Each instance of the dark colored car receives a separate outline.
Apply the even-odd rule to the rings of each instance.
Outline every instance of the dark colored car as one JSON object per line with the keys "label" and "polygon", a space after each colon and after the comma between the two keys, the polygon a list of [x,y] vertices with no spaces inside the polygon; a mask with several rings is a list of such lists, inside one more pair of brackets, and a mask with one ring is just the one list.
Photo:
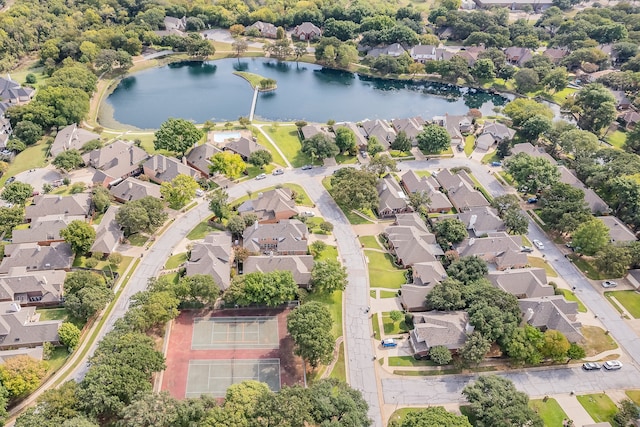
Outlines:
{"label": "dark colored car", "polygon": [[313,166],[311,165],[305,165],[300,168],[303,170],[309,170],[313,168]]}
{"label": "dark colored car", "polygon": [[600,370],[602,366],[599,363],[595,362],[586,362],[588,363],[584,363],[582,366],[583,369],[588,371],[595,370]]}
{"label": "dark colored car", "polygon": [[529,198],[527,201],[527,203],[532,204],[538,203],[538,199],[536,198]]}

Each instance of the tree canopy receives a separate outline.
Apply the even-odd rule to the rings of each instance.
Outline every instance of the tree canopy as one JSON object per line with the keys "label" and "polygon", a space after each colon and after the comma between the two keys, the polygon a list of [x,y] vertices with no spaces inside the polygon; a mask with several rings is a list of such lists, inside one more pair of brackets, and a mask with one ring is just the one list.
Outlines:
{"label": "tree canopy", "polygon": [[517,182],[521,191],[526,191],[530,193],[535,193],[540,190],[547,188],[559,180],[560,174],[557,167],[548,160],[544,158],[531,156],[526,153],[519,153],[505,161],[504,166],[509,173]]}
{"label": "tree canopy", "polygon": [[319,133],[302,141],[302,147],[301,151],[313,160],[322,160],[326,158],[332,158],[339,154],[340,150],[339,148],[331,137],[323,133]]}
{"label": "tree canopy", "polygon": [[169,118],[168,120],[161,124],[160,129],[155,132],[154,145],[155,150],[164,149],[184,155],[186,151],[196,144],[203,136],[203,132],[197,128],[194,124],[184,119]]}
{"label": "tree canopy", "polygon": [[444,127],[433,124],[424,126],[423,130],[416,136],[418,146],[423,152],[432,153],[439,153],[447,149],[451,146],[451,137]]}
{"label": "tree canopy", "polygon": [[169,182],[163,182],[160,188],[160,192],[164,200],[168,202],[169,206],[173,209],[180,209],[195,197],[196,191],[199,187],[199,185],[195,179],[188,175],[180,174]]}
{"label": "tree canopy", "polygon": [[333,355],[334,345],[334,338],[332,334],[333,321],[330,313],[326,306],[318,302],[313,301],[304,304],[294,309],[287,317],[287,329],[295,344],[295,353],[305,359],[314,368],[321,364],[326,364],[330,362]]}
{"label": "tree canopy", "polygon": [[294,299],[297,291],[298,287],[290,271],[275,271],[269,273],[255,272],[236,277],[225,293],[225,301],[236,304],[240,306],[256,305],[276,306]]}
{"label": "tree canopy", "polygon": [[325,293],[331,293],[337,290],[344,290],[347,284],[347,275],[346,268],[337,261],[335,260],[328,260],[324,261],[315,261],[311,274],[311,284],[314,291]]}
{"label": "tree canopy", "polygon": [[0,198],[10,203],[18,205],[24,205],[27,199],[32,196],[34,189],[30,184],[23,183],[19,181],[15,181],[5,186],[5,187],[0,196]]}
{"label": "tree canopy", "polygon": [[436,426],[459,427],[472,427],[466,416],[462,415],[456,415],[439,406],[432,406],[427,408],[409,412],[404,416],[403,420],[399,422],[394,420],[390,422],[390,427],[432,427]]}
{"label": "tree canopy", "polygon": [[57,168],[65,171],[69,171],[77,169],[84,165],[84,161],[79,150],[74,149],[64,151],[57,155],[53,161],[53,163]]}
{"label": "tree canopy", "polygon": [[213,173],[220,173],[231,179],[238,179],[246,169],[246,165],[241,156],[230,151],[223,151],[213,155],[210,160],[211,161],[210,170]]}
{"label": "tree canopy", "polygon": [[126,203],[124,206],[120,207],[116,213],[116,221],[124,228],[126,236],[140,232],[152,232],[165,222],[167,218],[167,214],[164,210],[164,205],[162,201],[151,196],[146,196],[144,198]]}
{"label": "tree canopy", "polygon": [[95,241],[96,236],[96,232],[94,228],[86,222],[79,220],[74,220],[66,227],[60,231],[60,236],[69,244],[76,255],[81,255],[87,253]]}
{"label": "tree canopy", "polygon": [[347,210],[358,209],[367,209],[372,210],[377,209],[379,201],[377,187],[378,177],[373,173],[349,167],[338,170],[331,178],[331,194],[338,204]]}

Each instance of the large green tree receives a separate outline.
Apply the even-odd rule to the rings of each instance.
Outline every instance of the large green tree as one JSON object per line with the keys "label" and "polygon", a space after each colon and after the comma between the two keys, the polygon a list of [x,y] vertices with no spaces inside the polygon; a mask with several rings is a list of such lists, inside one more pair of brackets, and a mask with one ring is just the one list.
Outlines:
{"label": "large green tree", "polygon": [[332,293],[337,290],[344,290],[347,284],[347,275],[346,268],[343,266],[336,260],[327,260],[325,261],[319,261],[315,262],[311,274],[311,285],[313,290],[324,293]]}
{"label": "large green tree", "polygon": [[602,129],[607,127],[616,117],[616,107],[615,99],[609,90],[603,85],[599,83],[591,83],[578,92],[575,98],[575,105],[578,109],[579,117],[578,124],[581,128],[598,134]]}
{"label": "large green tree", "polygon": [[37,360],[26,355],[20,355],[7,359],[0,367],[0,382],[3,388],[8,392],[8,396],[13,399],[24,396],[32,392],[39,386],[47,371],[48,364],[45,361]]}
{"label": "large green tree", "polygon": [[164,200],[168,202],[169,206],[173,209],[180,209],[186,205],[190,201],[194,199],[196,191],[199,187],[199,185],[195,179],[188,175],[180,174],[169,182],[163,182],[160,188],[160,192]]}
{"label": "large green tree", "polygon": [[155,132],[154,147],[156,150],[163,149],[179,153],[182,155],[202,138],[203,132],[197,128],[194,124],[184,119],[170,118],[162,124],[159,130]]}
{"label": "large green tree", "polygon": [[572,232],[581,224],[587,221],[591,218],[591,213],[585,201],[583,190],[561,182],[556,182],[542,192],[539,197],[540,217],[548,226],[554,230],[562,232]]}
{"label": "large green tree", "polygon": [[555,361],[561,361],[566,360],[567,354],[570,347],[570,344],[566,337],[559,331],[551,329],[547,329],[543,335],[543,343],[541,350],[542,355]]}
{"label": "large green tree", "polygon": [[230,209],[228,203],[228,194],[223,188],[217,188],[207,196],[209,201],[209,209],[214,213],[215,217],[218,222],[222,222],[222,220],[228,218],[230,214]]}
{"label": "large green tree", "polygon": [[453,244],[458,243],[468,236],[466,226],[460,220],[453,218],[448,218],[443,220],[436,222],[434,226],[434,230],[439,244],[444,248],[448,248]]}
{"label": "large green tree", "polygon": [[447,273],[450,277],[459,281],[465,284],[469,284],[483,278],[486,273],[487,275],[488,269],[487,262],[480,258],[475,256],[470,256],[466,257],[463,257],[451,263],[447,269]]}
{"label": "large green tree", "polygon": [[60,338],[60,342],[67,347],[67,349],[71,352],[77,347],[81,333],[77,326],[69,322],[65,322],[59,327],[58,332]]}
{"label": "large green tree", "polygon": [[535,193],[548,187],[559,180],[560,174],[557,167],[548,160],[544,158],[531,156],[526,153],[519,153],[505,161],[505,167],[508,172],[517,182],[521,191],[526,191],[530,193]]}
{"label": "large green tree", "polygon": [[474,365],[477,366],[484,358],[491,346],[491,342],[480,333],[476,331],[469,336],[465,344],[460,350],[460,356],[464,365],[470,366]]}
{"label": "large green tree", "polygon": [[230,151],[223,151],[213,155],[210,160],[211,161],[210,170],[213,173],[220,173],[231,179],[238,179],[246,169],[246,165],[241,156]]}
{"label": "large green tree", "polygon": [[236,277],[225,293],[225,301],[231,302],[242,306],[246,306],[254,304],[270,306],[277,306],[283,303],[293,300],[296,294],[298,287],[290,271],[276,271],[268,273],[256,272]]}
{"label": "large green tree", "polygon": [[389,426],[392,427],[430,427],[443,426],[450,427],[472,427],[467,417],[463,415],[457,415],[447,411],[447,410],[440,406],[432,406],[427,408],[412,411],[406,414],[401,421],[391,420]]}
{"label": "large green tree", "polygon": [[586,255],[594,255],[606,246],[609,241],[609,231],[606,225],[598,219],[592,217],[592,219],[581,224],[572,234],[573,247],[579,252]]}
{"label": "large green tree", "polygon": [[38,124],[27,120],[25,120],[18,123],[13,131],[13,135],[28,145],[32,145],[36,143],[43,135],[43,131],[42,127]]}
{"label": "large green tree", "polygon": [[21,206],[15,206],[10,208],[6,207],[0,207],[0,239],[2,239],[10,237],[13,229],[24,221],[24,208]]}
{"label": "large green tree", "polygon": [[5,187],[0,196],[0,198],[10,203],[18,205],[24,205],[27,199],[32,196],[34,189],[30,184],[23,183],[19,181],[15,181],[5,186]]}
{"label": "large green tree", "polygon": [[314,369],[320,364],[326,364],[330,362],[333,354],[334,346],[334,338],[332,334],[333,321],[330,312],[323,304],[314,301],[302,305],[293,310],[287,317],[287,329],[295,344],[295,353],[304,358]]}
{"label": "large green tree", "polygon": [[539,115],[551,119],[553,118],[553,113],[549,107],[534,100],[525,98],[517,98],[505,106],[503,110],[504,114],[508,116],[513,122],[514,126],[520,126],[532,117]]}
{"label": "large green tree", "polygon": [[506,347],[508,355],[514,363],[526,363],[532,365],[539,364],[543,357],[541,351],[544,341],[543,333],[536,328],[528,324],[523,327],[516,329]]}
{"label": "large green tree", "polygon": [[322,160],[326,158],[332,158],[339,154],[340,150],[339,148],[331,137],[323,133],[319,133],[302,141],[302,147],[301,151],[313,160]]}
{"label": "large green tree", "polygon": [[451,145],[451,137],[445,128],[434,124],[424,126],[423,130],[416,136],[418,146],[423,152],[432,153],[439,153],[448,149]]}
{"label": "large green tree", "polygon": [[357,145],[356,138],[354,132],[350,129],[346,127],[336,127],[335,130],[336,137],[335,138],[335,143],[342,152],[347,152],[355,156]]}
{"label": "large green tree", "polygon": [[617,278],[625,276],[632,262],[632,255],[629,248],[610,244],[608,244],[596,253],[595,263],[597,268],[608,277],[615,277]]}
{"label": "large green tree", "polygon": [[96,236],[96,232],[94,228],[86,222],[79,220],[74,220],[66,227],[60,231],[60,236],[69,244],[76,255],[81,255],[87,253],[95,241]]}
{"label": "large green tree", "polygon": [[126,203],[124,206],[120,207],[116,213],[116,221],[124,228],[126,236],[140,232],[152,232],[165,222],[167,218],[167,214],[164,210],[164,202],[151,196],[146,196],[144,198]]}
{"label": "large green tree", "polygon": [[335,200],[342,208],[347,210],[358,209],[367,209],[372,210],[377,209],[379,201],[377,187],[378,177],[373,173],[350,167],[338,170],[331,178],[331,194]]}

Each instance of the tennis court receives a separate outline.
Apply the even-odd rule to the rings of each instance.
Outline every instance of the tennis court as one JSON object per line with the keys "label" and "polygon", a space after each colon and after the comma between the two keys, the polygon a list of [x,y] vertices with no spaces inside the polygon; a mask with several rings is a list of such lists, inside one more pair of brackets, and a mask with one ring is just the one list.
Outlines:
{"label": "tennis court", "polygon": [[226,360],[190,360],[189,364],[185,397],[190,398],[198,397],[202,395],[210,395],[214,397],[224,397],[228,386],[248,380],[255,380],[266,383],[272,391],[278,392],[281,386],[280,379],[280,359],[228,359]]}
{"label": "tennis court", "polygon": [[218,349],[279,349],[278,320],[276,316],[265,316],[263,317],[222,317],[200,318],[194,319],[192,342],[191,348],[195,350]]}

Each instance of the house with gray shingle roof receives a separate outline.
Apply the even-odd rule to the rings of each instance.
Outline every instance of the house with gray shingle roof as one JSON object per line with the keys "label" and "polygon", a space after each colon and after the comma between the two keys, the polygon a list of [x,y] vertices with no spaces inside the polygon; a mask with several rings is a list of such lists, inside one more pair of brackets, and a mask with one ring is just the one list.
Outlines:
{"label": "house with gray shingle roof", "polygon": [[435,235],[428,231],[423,221],[419,221],[423,224],[414,223],[411,217],[414,214],[403,214],[397,216],[396,224],[385,228],[384,233],[386,237],[390,252],[396,256],[398,264],[408,267],[416,263],[425,262],[431,262],[436,260],[436,256],[440,256],[444,254],[442,250],[436,241]]}
{"label": "house with gray shingle roof", "polygon": [[516,132],[512,129],[500,123],[494,121],[485,123],[481,135],[476,140],[476,148],[484,150],[488,150],[494,143],[498,143],[505,140],[510,140],[514,137]]}
{"label": "house with gray shingle roof", "polygon": [[468,230],[472,231],[474,236],[477,237],[490,233],[500,232],[506,230],[504,223],[494,208],[487,206],[480,207],[474,207],[468,210],[461,212],[456,215],[459,220],[464,223],[467,229]]}
{"label": "house with gray shingle roof", "polygon": [[276,223],[268,224],[262,224],[256,223],[245,230],[243,234],[243,246],[252,253],[260,253],[268,255],[306,255],[308,243],[308,227],[299,220],[291,219],[286,220],[281,220]]}
{"label": "house with gray shingle roof", "polygon": [[107,255],[115,252],[123,236],[122,227],[117,222],[115,218],[119,207],[111,205],[106,211],[100,223],[96,228],[96,237],[94,242],[90,249],[90,252],[95,253],[101,253]]}
{"label": "house with gray shingle roof", "polygon": [[416,356],[424,357],[428,356],[430,349],[435,346],[444,346],[454,353],[463,347],[466,342],[468,335],[472,333],[474,328],[469,323],[469,317],[467,313],[463,311],[443,312],[432,311],[414,315],[414,329],[409,332],[409,342]]}
{"label": "house with gray shingle roof", "polygon": [[110,188],[110,193],[117,202],[124,203],[141,199],[145,197],[150,196],[161,199],[160,186],[151,182],[143,181],[133,177],[130,177]]}
{"label": "house with gray shingle roof", "polygon": [[409,170],[401,176],[401,184],[406,192],[410,194],[420,192],[424,192],[429,196],[430,202],[426,205],[430,213],[445,213],[450,211],[453,206],[445,194],[441,193],[438,189],[440,185],[431,177],[419,177],[413,170]]}
{"label": "house with gray shingle roof", "polygon": [[419,44],[419,45],[414,46],[409,50],[410,55],[413,60],[418,62],[423,63],[430,60],[436,60],[437,56],[437,46],[431,45],[423,45]]}
{"label": "house with gray shingle roof", "polygon": [[186,157],[188,165],[202,173],[205,176],[211,176],[210,166],[212,165],[210,158],[221,150],[208,142],[194,147],[189,152]]}
{"label": "house with gray shingle roof", "polygon": [[321,134],[329,137],[333,139],[334,137],[323,125],[317,124],[309,124],[300,128],[300,134],[302,135],[302,139],[305,140],[311,138],[316,135]]}
{"label": "house with gray shingle roof", "polygon": [[447,276],[445,269],[439,261],[418,262],[412,265],[413,283],[401,285],[401,304],[404,309],[408,311],[427,311],[425,298],[437,284],[441,283]]}
{"label": "house with gray shingle roof", "polygon": [[292,190],[288,188],[285,187],[267,191],[263,193],[259,193],[256,199],[247,200],[238,207],[238,214],[244,215],[251,213],[256,214],[258,218],[258,222],[262,224],[270,223],[274,223],[284,219],[289,219],[299,213],[294,200]]}
{"label": "house with gray shingle roof", "polygon": [[566,301],[562,295],[555,295],[546,297],[519,299],[518,301],[519,307],[523,315],[523,320],[527,323],[543,331],[550,330],[557,330],[563,333],[569,341],[574,343],[583,341],[583,336],[580,331],[581,323],[576,321],[576,317],[578,310],[578,306],[577,302]]}
{"label": "house with gray shingle roof", "polygon": [[559,181],[577,188],[579,188],[584,191],[585,199],[592,213],[596,214],[609,213],[611,210],[604,200],[591,189],[585,186],[569,169],[564,166],[558,166],[558,170],[560,173]]}
{"label": "house with gray shingle roof", "polygon": [[46,342],[57,344],[59,343],[58,329],[62,323],[62,320],[39,321],[39,315],[36,311],[36,307],[21,307],[19,303],[15,302],[0,302],[0,349],[8,349],[18,347],[32,347],[41,345]]}
{"label": "house with gray shingle roof", "polygon": [[545,151],[543,147],[539,147],[535,146],[528,142],[516,144],[511,148],[511,155],[509,158],[516,155],[520,153],[524,153],[529,155],[533,157],[540,157],[545,159],[549,161],[550,163],[555,164],[557,163],[555,159]]}
{"label": "house with gray shingle roof", "polygon": [[11,79],[8,74],[6,78],[0,76],[0,100],[11,105],[20,105],[29,102],[35,94],[35,89],[28,87],[23,87],[17,82]]}
{"label": "house with gray shingle roof", "polygon": [[422,132],[425,121],[421,117],[417,116],[417,117],[397,119],[393,119],[391,123],[393,127],[397,133],[404,132],[413,145],[411,146],[417,146],[417,136]]}
{"label": "house with gray shingle roof", "polygon": [[11,242],[15,244],[24,243],[32,243],[47,244],[52,242],[65,240],[60,235],[60,231],[68,226],[69,223],[75,220],[79,220],[84,221],[86,217],[82,216],[52,215],[50,216],[36,218],[29,224],[29,228],[25,229],[13,229]]}
{"label": "house with gray shingle roof", "polygon": [[389,174],[379,181],[378,186],[378,194],[379,198],[378,211],[378,216],[382,218],[395,216],[397,214],[407,212],[411,212],[412,208],[408,204],[406,195],[394,177]]}
{"label": "house with gray shingle roof", "polygon": [[72,124],[60,130],[59,130],[50,148],[50,153],[52,157],[55,157],[62,152],[73,149],[79,150],[88,142],[100,138],[100,135],[78,127],[78,124]]}
{"label": "house with gray shingle roof", "polygon": [[569,53],[568,49],[563,47],[564,48],[550,48],[546,49],[543,53],[543,55],[550,59],[552,63],[557,64],[559,64],[562,59],[569,54]]}
{"label": "house with gray shingle roof", "polygon": [[367,139],[375,137],[385,150],[389,149],[391,144],[394,142],[397,135],[394,129],[386,122],[382,120],[377,119],[375,120],[366,120],[361,123],[362,129]]}
{"label": "house with gray shingle roof", "polygon": [[97,169],[92,180],[93,184],[98,184],[106,187],[115,182],[120,181],[137,174],[141,171],[141,163],[150,157],[145,151],[131,143],[118,140],[106,146],[86,153],[82,157],[86,165]]}
{"label": "house with gray shingle roof", "polygon": [[532,52],[529,48],[512,46],[507,48],[504,52],[506,57],[507,62],[513,65],[521,66],[528,61],[533,57]]}
{"label": "house with gray shingle roof", "polygon": [[295,27],[292,33],[292,36],[302,41],[306,41],[316,39],[321,37],[322,33],[321,29],[317,27],[317,26],[310,22],[304,22]]}
{"label": "house with gray shingle roof", "polygon": [[38,360],[43,360],[44,350],[42,346],[38,346],[31,348],[22,348],[0,351],[0,365],[5,363],[9,359],[20,356],[27,356],[33,359]]}
{"label": "house with gray shingle roof", "polygon": [[224,291],[230,286],[230,280],[231,264],[233,260],[232,245],[232,239],[229,233],[213,233],[206,236],[204,241],[194,244],[193,248],[190,253],[190,257],[186,264],[186,275],[190,276],[203,274],[212,276],[216,284]]}
{"label": "house with gray shingle roof", "polygon": [[238,138],[240,139],[235,139],[228,141],[224,147],[224,150],[228,150],[240,155],[243,159],[243,160],[247,161],[248,159],[254,152],[262,150],[266,150],[266,148],[262,146],[255,141],[251,139],[243,137]]}
{"label": "house with gray shingle roof", "polygon": [[314,264],[313,256],[309,255],[294,255],[290,256],[249,256],[243,264],[243,274],[257,272],[268,273],[276,271],[290,271],[297,285],[301,287],[308,288],[311,280],[311,274]]}
{"label": "house with gray shingle roof", "polygon": [[490,204],[485,198],[480,191],[476,190],[473,181],[464,170],[459,171],[453,175],[448,169],[444,169],[437,173],[436,178],[442,189],[446,194],[454,207],[460,212],[476,207],[489,206]]}
{"label": "house with gray shingle roof", "polygon": [[203,176],[200,172],[186,164],[186,157],[184,158],[184,163],[174,158],[168,157],[161,155],[155,155],[143,163],[143,172],[150,180],[160,184],[163,182],[169,182],[181,174],[187,175],[197,180]]}
{"label": "house with gray shingle roof", "polygon": [[488,280],[496,287],[519,298],[535,298],[556,295],[553,287],[547,284],[547,278],[545,270],[540,268],[525,268],[521,269],[489,272],[487,276]]}
{"label": "house with gray shingle roof", "polygon": [[64,242],[54,242],[47,246],[41,246],[36,243],[10,244],[5,246],[5,256],[0,263],[0,274],[7,274],[13,267],[25,267],[26,271],[57,270],[63,270],[70,271],[75,257],[70,245]]}
{"label": "house with gray shingle roof", "polygon": [[75,195],[66,196],[45,194],[36,196],[33,200],[33,203],[25,207],[25,217],[28,223],[37,218],[44,217],[48,217],[54,215],[59,217],[64,216],[81,216],[86,218],[90,216],[92,209],[91,194],[87,193],[73,194]]}
{"label": "house with gray shingle roof", "polygon": [[245,31],[254,28],[259,32],[262,37],[271,38],[275,39],[277,36],[277,30],[276,26],[271,23],[268,23],[260,21],[256,21],[255,23],[246,27]]}
{"label": "house with gray shingle roof", "polygon": [[636,235],[621,221],[617,217],[611,216],[602,216],[596,218],[605,224],[609,231],[610,243],[626,243],[636,241],[637,239]]}
{"label": "house with gray shingle roof", "polygon": [[496,264],[499,270],[514,268],[524,268],[529,263],[526,254],[520,251],[521,245],[521,240],[520,236],[511,236],[504,232],[489,233],[487,237],[479,238],[467,238],[456,247],[456,250],[461,257],[472,256],[476,256],[491,264]]}
{"label": "house with gray shingle roof", "polygon": [[23,306],[36,306],[57,305],[62,303],[63,297],[64,282],[67,273],[63,270],[49,270],[34,272],[27,272],[25,267],[17,267],[11,269],[6,276],[0,276],[0,301],[15,301],[19,303]]}

